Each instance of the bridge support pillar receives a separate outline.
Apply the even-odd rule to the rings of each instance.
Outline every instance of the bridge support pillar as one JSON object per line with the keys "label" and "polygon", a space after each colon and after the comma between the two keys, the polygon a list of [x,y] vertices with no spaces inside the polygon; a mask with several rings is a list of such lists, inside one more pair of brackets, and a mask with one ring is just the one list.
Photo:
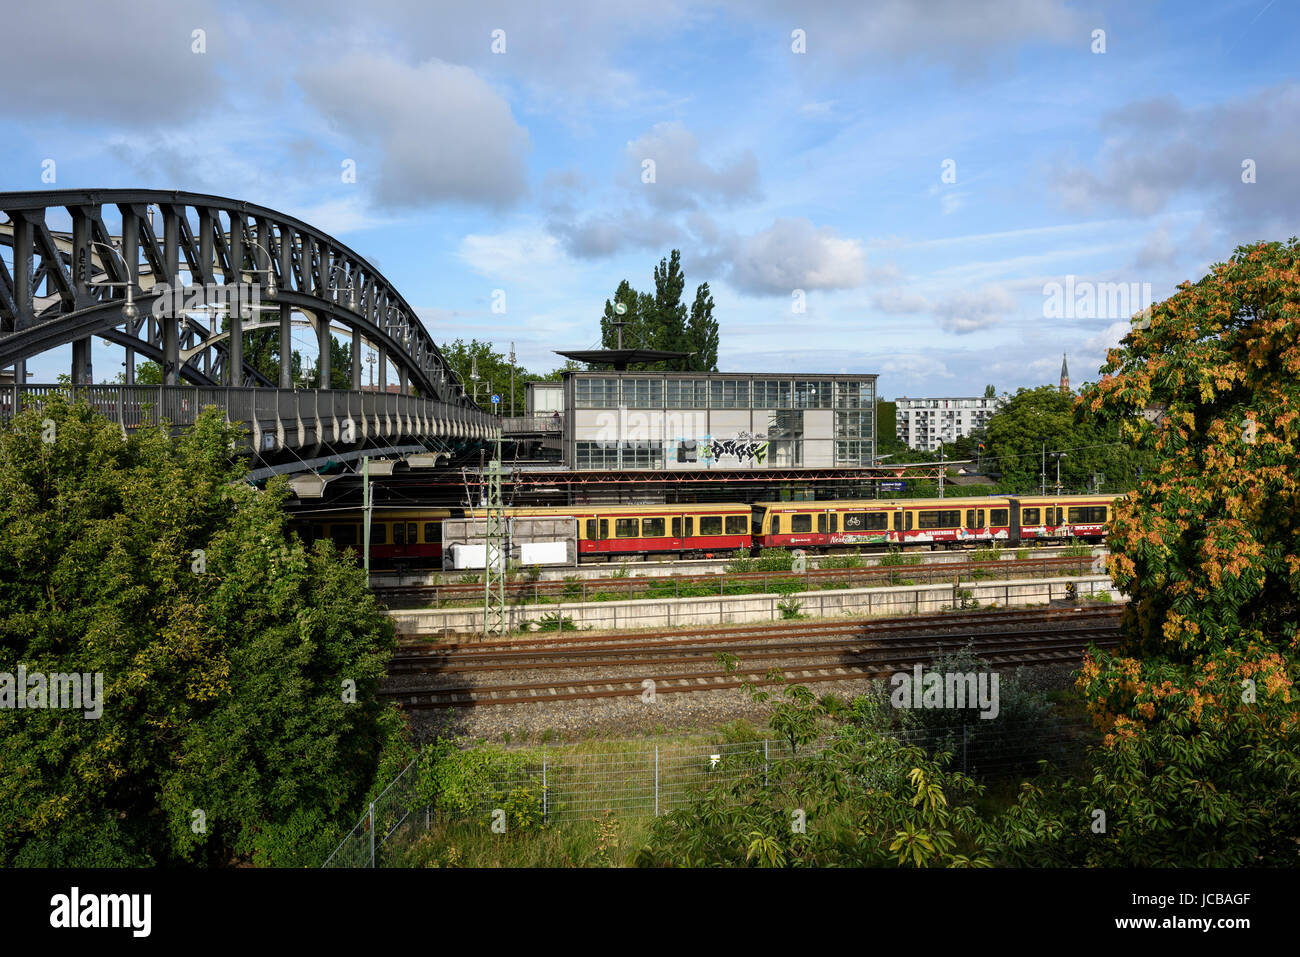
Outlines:
{"label": "bridge support pillar", "polygon": [[72,341],[72,367],[71,376],[73,384],[93,384],[93,367],[91,353],[91,338],[86,338]]}
{"label": "bridge support pillar", "polygon": [[[243,386],[243,332],[242,323],[243,319],[241,314],[242,302],[236,302],[228,311],[228,338],[227,387],[238,388]],[[252,320],[256,322],[255,315]]]}
{"label": "bridge support pillar", "polygon": [[362,390],[361,370],[361,359],[362,341],[359,329],[353,327],[351,346],[351,391],[358,392]]}
{"label": "bridge support pillar", "polygon": [[405,367],[399,368],[399,381],[400,385],[399,389],[400,393],[404,395],[408,394],[408,379]]}
{"label": "bridge support pillar", "polygon": [[330,321],[327,315],[323,313],[317,315],[318,361],[319,389],[326,390],[331,389],[331,344]]}
{"label": "bridge support pillar", "polygon": [[378,366],[379,372],[378,387],[380,394],[387,394],[387,353],[385,348],[381,346],[378,351]]}
{"label": "bridge support pillar", "polygon": [[283,302],[280,306],[279,327],[279,389],[293,389],[292,376],[291,307]]}

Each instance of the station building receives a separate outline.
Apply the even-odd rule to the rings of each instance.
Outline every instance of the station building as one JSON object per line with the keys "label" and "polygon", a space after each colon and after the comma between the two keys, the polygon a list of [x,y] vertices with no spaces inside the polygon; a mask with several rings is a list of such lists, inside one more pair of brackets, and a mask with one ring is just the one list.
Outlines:
{"label": "station building", "polygon": [[557,420],[561,461],[572,470],[659,471],[757,470],[868,467],[876,464],[877,375],[854,375],[637,372],[619,371],[566,372],[560,382],[529,382],[529,413]]}

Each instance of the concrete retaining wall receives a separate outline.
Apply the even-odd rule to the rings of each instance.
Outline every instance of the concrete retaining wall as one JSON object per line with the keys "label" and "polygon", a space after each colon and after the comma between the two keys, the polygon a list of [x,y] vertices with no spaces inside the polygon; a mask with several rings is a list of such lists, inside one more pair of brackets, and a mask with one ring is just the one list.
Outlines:
{"label": "concrete retaining wall", "polygon": [[[651,559],[644,561],[632,561],[627,563],[629,575],[641,577],[662,577],[720,573],[725,572],[730,560],[707,560],[658,561]],[[620,562],[583,564],[573,567],[541,568],[539,577],[541,581],[562,580],[567,577],[590,578],[608,577],[619,569]],[[434,572],[422,570],[398,575],[394,572],[376,571],[371,575],[372,584],[377,587],[387,587],[434,584]],[[967,562],[972,560],[970,551],[954,551],[940,552],[910,552],[922,556],[922,564],[942,564]],[[1029,558],[1059,557],[1060,548],[1029,549]],[[1099,573],[1104,573],[1104,558],[1108,552],[1101,546],[1092,549],[1093,554],[1103,560],[1095,566]],[[454,582],[464,572],[443,572],[440,577],[443,583]],[[880,555],[863,555],[863,566],[879,565]],[[1000,558],[1004,561],[1016,561],[1015,550],[1005,550]],[[819,556],[809,556],[809,567],[816,568],[820,566]]]}
{"label": "concrete retaining wall", "polygon": [[[597,602],[517,605],[506,609],[509,627],[515,631],[543,617],[558,613],[570,618],[578,628],[601,630],[710,626],[782,620],[780,604],[787,596],[767,594],[759,595]],[[788,597],[799,603],[800,613],[809,618],[848,616],[882,616],[937,611],[954,605],[954,585],[929,585],[831,590],[798,593]],[[983,607],[1040,604],[1066,597],[1066,584],[1074,581],[1081,597],[1106,592],[1114,601],[1126,600],[1106,575],[1001,581],[963,582],[960,587]],[[388,612],[400,634],[414,636],[480,632],[482,625],[482,609],[452,608],[420,610],[397,610]]]}

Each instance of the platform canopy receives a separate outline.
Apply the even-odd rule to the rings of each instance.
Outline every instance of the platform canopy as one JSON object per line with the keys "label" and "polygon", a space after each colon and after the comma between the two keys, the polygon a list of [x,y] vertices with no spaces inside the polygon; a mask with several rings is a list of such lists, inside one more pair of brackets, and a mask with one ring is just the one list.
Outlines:
{"label": "platform canopy", "polygon": [[691,355],[691,353],[639,348],[634,349],[611,349],[568,351],[555,350],[557,354],[565,358],[590,364],[610,366],[616,371],[627,371],[629,364],[650,363],[679,359]]}

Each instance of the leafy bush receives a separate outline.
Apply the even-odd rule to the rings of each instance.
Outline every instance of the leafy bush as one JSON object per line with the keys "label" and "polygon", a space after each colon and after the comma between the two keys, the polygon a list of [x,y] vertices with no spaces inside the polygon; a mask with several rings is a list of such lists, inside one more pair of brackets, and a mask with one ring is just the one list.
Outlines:
{"label": "leafy bush", "polygon": [[884,567],[899,566],[908,566],[919,565],[921,561],[921,555],[904,553],[898,545],[891,545],[886,554],[881,556],[879,564]]}
{"label": "leafy bush", "polygon": [[578,630],[572,617],[564,615],[557,611],[543,615],[536,620],[540,631],[555,631]]}
{"label": "leafy bush", "polygon": [[805,617],[802,613],[802,606],[800,602],[792,597],[788,597],[777,603],[777,607],[781,614],[781,618],[787,620],[798,619]]}

